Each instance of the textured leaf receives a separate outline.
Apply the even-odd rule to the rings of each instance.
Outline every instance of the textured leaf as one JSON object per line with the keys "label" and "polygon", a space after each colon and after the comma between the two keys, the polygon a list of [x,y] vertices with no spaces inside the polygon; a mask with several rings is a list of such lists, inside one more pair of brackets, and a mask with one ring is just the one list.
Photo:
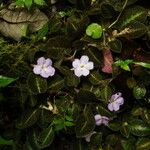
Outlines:
{"label": "textured leaf", "polygon": [[136,150],[149,150],[150,146],[150,138],[139,138],[136,144]]}
{"label": "textured leaf", "polygon": [[56,76],[55,79],[54,79],[49,83],[49,87],[48,88],[52,90],[57,90],[55,91],[59,90],[64,87],[64,79],[62,77],[58,76]]}
{"label": "textured leaf", "polygon": [[146,88],[144,87],[137,86],[133,88],[133,94],[136,99],[140,99],[144,97],[146,93]]}
{"label": "textured leaf", "polygon": [[144,7],[138,6],[134,6],[136,7],[131,7],[125,10],[123,14],[117,23],[117,27],[124,28],[122,27],[127,27],[127,26],[132,24],[133,23],[137,21],[141,22],[145,21],[147,16],[147,12],[146,9],[142,8]]}
{"label": "textured leaf", "polygon": [[108,127],[110,129],[113,131],[119,131],[121,126],[120,122],[112,121],[114,122],[109,122]]}
{"label": "textured leaf", "polygon": [[70,53],[69,49],[71,46],[71,42],[69,38],[65,36],[55,36],[54,38],[50,38],[47,42],[46,47],[45,45],[45,50],[50,58],[59,59],[61,59],[62,58],[64,54],[66,54]]}
{"label": "textured leaf", "polygon": [[129,137],[130,133],[130,127],[128,123],[127,122],[123,122],[121,127],[120,130],[121,134],[127,138]]}
{"label": "textured leaf", "polygon": [[77,95],[77,99],[78,103],[88,104],[89,103],[95,103],[97,100],[95,95],[91,92],[87,90],[81,89]]}
{"label": "textured leaf", "polygon": [[149,126],[141,120],[136,119],[132,119],[129,123],[130,129],[131,129],[131,133],[136,136],[142,136],[140,137],[150,135],[150,126]]}
{"label": "textured leaf", "polygon": [[47,89],[47,83],[46,79],[44,79],[41,77],[31,74],[28,76],[27,82],[28,86],[32,93],[33,92],[34,94],[45,93]]}
{"label": "textured leaf", "polygon": [[37,141],[38,139],[38,147],[40,147],[42,149],[47,147],[53,142],[54,136],[54,132],[52,127],[50,125],[49,127],[43,130],[38,137]]}
{"label": "textured leaf", "polygon": [[122,36],[123,37],[127,37],[125,38],[131,39],[138,38],[144,35],[148,30],[148,29],[144,24],[139,22],[134,22],[136,23],[132,23],[129,27],[125,28],[125,29],[128,31],[124,32],[125,33],[120,36],[121,37]]}
{"label": "textured leaf", "polygon": [[0,88],[3,87],[5,87],[16,80],[18,79],[16,78],[17,79],[8,77],[2,76],[0,74]]}
{"label": "textured leaf", "polygon": [[84,113],[78,117],[78,118],[76,122],[76,128],[75,126],[76,136],[78,137],[82,137],[88,134],[94,130],[95,126],[95,120],[91,110],[88,108],[87,107],[85,111],[84,109]]}
{"label": "textured leaf", "polygon": [[47,16],[38,9],[37,8],[31,11],[27,11],[26,9],[22,8],[21,10],[16,8],[16,9],[9,9],[3,8],[5,9],[0,10],[0,31],[4,36],[12,38],[17,41],[19,41],[21,39],[22,35],[22,31],[28,28],[29,32],[33,33],[41,29],[45,23],[46,24],[48,21],[48,20]]}
{"label": "textured leaf", "polygon": [[40,114],[40,113],[39,109],[34,109],[36,110],[29,110],[23,114],[23,115],[20,120],[19,119],[16,125],[17,127],[18,128],[22,129],[30,127],[36,123]]}
{"label": "textured leaf", "polygon": [[89,80],[93,85],[97,85],[101,84],[103,78],[101,74],[100,75],[98,71],[93,71],[95,72],[90,73]]}
{"label": "textured leaf", "polygon": [[101,91],[101,95],[102,101],[108,102],[111,97],[112,93],[111,87],[108,85],[104,87]]}
{"label": "textured leaf", "polygon": [[121,41],[117,39],[116,39],[112,41],[111,41],[108,43],[109,49],[113,51],[113,52],[120,53],[121,53],[122,45]]}
{"label": "textured leaf", "polygon": [[131,138],[132,139],[125,140],[121,140],[121,144],[123,149],[121,150],[134,150],[135,148],[135,142],[134,144],[135,141]]}
{"label": "textured leaf", "polygon": [[141,111],[141,116],[144,121],[148,124],[150,125],[150,110],[147,108],[143,108],[142,113]]}

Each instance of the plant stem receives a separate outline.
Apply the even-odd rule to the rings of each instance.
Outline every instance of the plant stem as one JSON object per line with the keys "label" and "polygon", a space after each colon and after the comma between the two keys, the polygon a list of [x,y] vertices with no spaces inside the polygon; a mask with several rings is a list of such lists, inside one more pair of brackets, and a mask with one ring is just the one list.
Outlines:
{"label": "plant stem", "polygon": [[128,0],[125,0],[125,2],[122,9],[117,18],[108,28],[108,29],[112,27],[113,25],[117,23],[121,15],[125,8],[127,4]]}

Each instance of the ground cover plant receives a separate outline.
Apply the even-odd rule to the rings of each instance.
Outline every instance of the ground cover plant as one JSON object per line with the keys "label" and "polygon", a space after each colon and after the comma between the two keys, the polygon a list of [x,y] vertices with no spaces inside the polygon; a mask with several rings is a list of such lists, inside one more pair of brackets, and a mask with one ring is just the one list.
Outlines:
{"label": "ground cover plant", "polygon": [[0,149],[5,150],[88,150],[150,150],[150,4],[149,0],[48,0],[21,0],[11,1],[0,0],[0,7]]}

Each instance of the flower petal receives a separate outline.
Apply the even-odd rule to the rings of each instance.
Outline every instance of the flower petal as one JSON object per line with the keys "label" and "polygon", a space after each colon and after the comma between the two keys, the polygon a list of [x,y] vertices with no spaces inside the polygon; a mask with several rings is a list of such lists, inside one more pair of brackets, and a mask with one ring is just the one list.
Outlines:
{"label": "flower petal", "polygon": [[53,76],[55,74],[55,70],[52,66],[48,66],[50,67],[47,67],[45,71],[49,76]]}
{"label": "flower petal", "polygon": [[40,74],[42,69],[40,65],[34,65],[33,72],[38,75]]}
{"label": "flower petal", "polygon": [[118,111],[120,109],[120,105],[117,103],[113,103],[113,105],[114,111]]}
{"label": "flower petal", "polygon": [[43,78],[48,78],[49,76],[50,75],[46,72],[45,71],[43,68],[40,74]]}
{"label": "flower petal", "polygon": [[119,105],[123,105],[124,103],[124,98],[123,97],[119,97],[116,101]]}
{"label": "flower petal", "polygon": [[44,67],[47,67],[52,65],[52,60],[48,58],[48,59],[45,60]]}
{"label": "flower petal", "polygon": [[108,109],[111,111],[113,111],[114,110],[113,103],[109,103],[108,105]]}
{"label": "flower petal", "polygon": [[109,119],[108,117],[104,116],[102,116],[102,124],[107,125],[108,125]]}
{"label": "flower petal", "polygon": [[84,68],[82,70],[82,75],[85,76],[89,75],[89,73],[90,73],[88,69]]}
{"label": "flower petal", "polygon": [[112,95],[111,98],[113,100],[115,100],[122,96],[122,93],[121,92],[117,92],[117,93]]}
{"label": "flower petal", "polygon": [[85,136],[84,135],[86,142],[90,142],[90,140],[92,136],[92,135],[96,133],[95,131],[94,131],[90,133]]}
{"label": "flower petal", "polygon": [[72,63],[72,65],[75,69],[76,68],[80,66],[80,60],[79,59],[75,59]]}
{"label": "flower petal", "polygon": [[100,126],[102,123],[102,116],[99,114],[98,114],[94,116],[95,120],[95,124],[98,126]]}
{"label": "flower petal", "polygon": [[80,68],[76,68],[75,70],[74,68],[74,74],[79,77],[82,76],[82,72]]}
{"label": "flower petal", "polygon": [[40,57],[37,61],[38,66],[39,65],[43,65],[45,62],[45,58],[44,57]]}
{"label": "flower petal", "polygon": [[94,63],[92,62],[88,62],[85,67],[86,69],[90,70],[94,68]]}
{"label": "flower petal", "polygon": [[80,58],[80,62],[84,64],[87,64],[89,60],[89,57],[85,55],[84,55]]}

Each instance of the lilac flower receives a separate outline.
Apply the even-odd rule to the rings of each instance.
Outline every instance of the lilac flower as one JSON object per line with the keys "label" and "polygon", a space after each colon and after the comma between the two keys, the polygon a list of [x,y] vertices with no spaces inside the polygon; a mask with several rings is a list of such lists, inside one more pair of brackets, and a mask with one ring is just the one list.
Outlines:
{"label": "lilac flower", "polygon": [[72,63],[73,69],[71,70],[74,70],[75,75],[79,77],[83,75],[84,76],[85,76],[89,75],[90,71],[88,70],[92,70],[94,67],[94,66],[93,62],[89,61],[89,57],[85,55],[84,55],[79,59],[75,59]]}
{"label": "lilac flower", "polygon": [[97,133],[94,131],[93,131],[88,134],[82,137],[84,137],[86,141],[86,142],[90,142],[90,140],[92,136],[93,135]]}
{"label": "lilac flower", "polygon": [[118,93],[112,95],[110,101],[110,103],[108,105],[108,109],[111,111],[118,111],[120,109],[120,105],[123,105],[124,103],[124,98],[120,96],[122,96],[122,93],[118,92]]}
{"label": "lilac flower", "polygon": [[105,116],[100,116],[102,115],[98,114],[94,116],[95,120],[97,126],[99,126],[103,124],[106,126],[108,125],[109,119],[109,118]]}
{"label": "lilac flower", "polygon": [[45,78],[49,78],[47,77],[52,76],[55,74],[55,70],[52,66],[52,60],[48,58],[48,59],[43,58],[45,57],[40,57],[37,61],[37,65],[34,65],[33,72],[38,75],[40,75]]}

